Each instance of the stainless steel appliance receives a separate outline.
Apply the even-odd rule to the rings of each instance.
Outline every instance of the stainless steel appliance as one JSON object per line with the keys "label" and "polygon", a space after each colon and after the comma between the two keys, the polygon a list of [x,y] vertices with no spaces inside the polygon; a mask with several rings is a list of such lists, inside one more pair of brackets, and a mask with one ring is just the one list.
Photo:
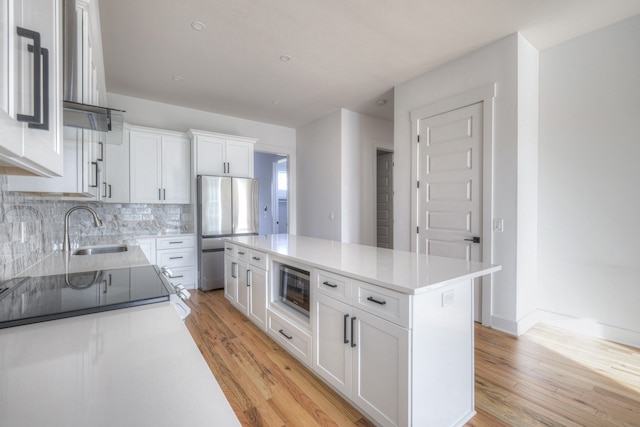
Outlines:
{"label": "stainless steel appliance", "polygon": [[286,265],[280,265],[281,301],[286,304],[307,316],[310,316],[309,306],[310,308],[310,273],[304,270]]}
{"label": "stainless steel appliance", "polygon": [[224,288],[224,237],[258,234],[258,181],[253,179],[245,178],[210,176],[197,176],[197,211],[198,245],[200,256],[198,260],[199,276],[199,288],[204,291]]}

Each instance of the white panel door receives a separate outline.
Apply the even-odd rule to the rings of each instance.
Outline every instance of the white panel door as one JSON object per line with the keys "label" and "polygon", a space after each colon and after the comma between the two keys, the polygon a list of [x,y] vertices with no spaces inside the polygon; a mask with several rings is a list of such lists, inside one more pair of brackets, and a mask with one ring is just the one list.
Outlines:
{"label": "white panel door", "polygon": [[[480,243],[482,238],[482,137],[483,131],[482,102],[473,105],[419,120],[418,125],[419,142],[418,147],[418,230],[417,249],[419,253],[477,261],[482,261],[482,247]],[[476,297],[476,320],[481,320],[481,282],[479,278],[475,284]]]}
{"label": "white panel door", "polygon": [[162,135],[162,155],[161,159],[162,185],[162,203],[185,204],[190,204],[190,143],[188,138],[184,137]]}
{"label": "white panel door", "polygon": [[393,173],[393,153],[382,153],[377,155],[376,183],[377,191],[377,246],[384,248],[393,248],[393,185],[392,181]]}
{"label": "white panel door", "polygon": [[159,134],[130,131],[130,191],[131,203],[160,203],[161,196],[160,192],[161,188],[160,176],[161,158],[160,145],[161,147],[161,137]]}
{"label": "white panel door", "polygon": [[339,391],[350,397],[352,386],[352,357],[350,320],[352,308],[346,304],[316,292],[314,299],[314,325],[312,329],[314,333],[313,368],[317,374]]}

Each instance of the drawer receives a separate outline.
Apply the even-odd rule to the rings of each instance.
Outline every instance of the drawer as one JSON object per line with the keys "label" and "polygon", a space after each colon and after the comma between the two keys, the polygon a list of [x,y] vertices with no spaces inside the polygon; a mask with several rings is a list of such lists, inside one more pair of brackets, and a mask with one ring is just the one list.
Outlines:
{"label": "drawer", "polygon": [[189,248],[185,249],[171,250],[157,251],[157,265],[161,267],[165,266],[170,268],[177,267],[182,267],[191,266],[195,265],[195,257],[193,248]]}
{"label": "drawer", "polygon": [[411,296],[407,294],[402,293],[374,285],[353,280],[353,288],[352,305],[372,314],[390,321],[406,328],[411,328],[410,322],[411,316]]}
{"label": "drawer", "polygon": [[195,236],[191,235],[168,237],[157,238],[156,246],[158,250],[168,249],[183,248],[195,248]]}
{"label": "drawer", "polygon": [[249,257],[250,250],[247,248],[243,246],[236,245],[236,249],[235,253],[238,260],[247,262],[248,263],[250,258]]}
{"label": "drawer", "polygon": [[226,241],[225,244],[225,255],[230,255],[228,256],[236,257],[237,249],[236,245],[235,245],[232,243]]}
{"label": "drawer", "polygon": [[267,254],[259,251],[251,250],[249,252],[249,263],[254,266],[263,270],[268,270]]}
{"label": "drawer", "polygon": [[315,278],[314,283],[314,287],[318,292],[332,297],[348,304],[351,304],[351,288],[350,279],[340,275],[320,270],[315,270],[314,273]]}
{"label": "drawer", "polygon": [[312,359],[312,341],[311,336],[294,325],[287,320],[279,316],[270,310],[268,313],[268,325],[267,330],[270,336],[284,348],[298,359],[310,367]]}
{"label": "drawer", "polygon": [[172,276],[166,278],[174,285],[182,284],[186,288],[195,288],[195,269],[192,265],[191,267],[182,267],[170,268]]}

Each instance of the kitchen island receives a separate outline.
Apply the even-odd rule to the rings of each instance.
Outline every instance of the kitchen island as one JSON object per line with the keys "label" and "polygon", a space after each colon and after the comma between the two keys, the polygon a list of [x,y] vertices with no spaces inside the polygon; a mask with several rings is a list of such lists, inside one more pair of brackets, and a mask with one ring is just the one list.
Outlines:
{"label": "kitchen island", "polygon": [[[225,250],[225,296],[255,323],[310,369],[374,421],[382,426],[461,426],[475,414],[474,399],[473,279],[499,271],[501,266],[293,235],[230,237]],[[292,270],[307,278],[308,297],[299,296],[289,301],[281,281]],[[295,287],[303,287],[304,279],[296,279]]]}

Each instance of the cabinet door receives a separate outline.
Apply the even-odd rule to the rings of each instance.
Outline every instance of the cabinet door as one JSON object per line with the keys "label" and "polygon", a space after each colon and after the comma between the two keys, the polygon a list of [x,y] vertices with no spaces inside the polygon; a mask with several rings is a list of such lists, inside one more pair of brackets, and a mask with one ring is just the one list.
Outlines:
{"label": "cabinet door", "polygon": [[161,203],[161,183],[160,179],[161,157],[161,135],[153,133],[149,133],[137,131],[130,131],[130,193],[131,203]]}
{"label": "cabinet door", "polygon": [[250,295],[249,308],[249,318],[259,327],[266,332],[267,326],[267,280],[265,270],[251,266],[249,269],[250,273],[249,280],[249,291]]}
{"label": "cabinet door", "polygon": [[314,302],[315,312],[313,319],[314,324],[312,328],[314,332],[313,361],[313,368],[319,376],[338,390],[349,397],[352,387],[352,357],[353,351],[351,347],[351,307],[330,297],[316,293]]}
{"label": "cabinet door", "polygon": [[224,293],[226,298],[234,304],[237,299],[238,279],[239,267],[237,261],[234,257],[230,256],[225,256],[225,282]]}
{"label": "cabinet door", "polygon": [[409,343],[410,331],[392,323],[355,308],[352,315],[356,318],[352,345],[355,345],[353,355],[353,379],[352,400],[366,412],[382,425],[396,426],[409,425],[408,404],[409,389],[410,353]]}
{"label": "cabinet door", "polygon": [[225,175],[225,165],[226,157],[225,153],[226,143],[225,139],[211,137],[197,136],[196,139],[196,175],[211,175],[218,176]]}
{"label": "cabinet door", "polygon": [[105,177],[102,190],[103,192],[102,202],[119,203],[129,203],[130,199],[129,178],[130,169],[129,156],[129,138],[125,137],[122,144],[105,144]]}
{"label": "cabinet door", "polygon": [[250,273],[249,272],[248,264],[244,262],[239,262],[238,269],[238,276],[237,297],[235,302],[237,307],[240,311],[246,315],[248,315],[249,301],[249,285],[248,277]]}
{"label": "cabinet door", "polygon": [[251,143],[238,142],[234,141],[228,141],[226,148],[227,174],[236,177],[244,177],[253,178],[254,174],[253,160],[253,144]]}
{"label": "cabinet door", "polygon": [[[0,12],[2,39],[7,42],[0,51],[2,68],[0,124],[0,152],[9,156],[4,158],[20,167],[45,176],[59,176],[63,174],[63,152],[61,132],[60,84],[61,80],[61,49],[60,42],[61,4],[60,0],[15,0],[0,2]],[[41,47],[47,50],[38,57],[41,61],[41,79],[34,79],[34,53],[29,52],[29,45],[33,45],[33,40],[17,34],[17,26],[40,34]],[[41,125],[47,124],[47,128],[29,126],[26,122],[17,122],[18,114],[35,115],[37,109],[41,114]],[[36,98],[39,98],[41,107],[36,107]],[[40,89],[36,91],[36,81]]]}
{"label": "cabinet door", "polygon": [[162,185],[162,202],[176,204],[190,204],[190,144],[187,138],[172,136],[162,136],[162,159],[161,163]]}
{"label": "cabinet door", "polygon": [[155,265],[156,263],[156,238],[136,238],[137,241],[140,247],[150,264]]}

